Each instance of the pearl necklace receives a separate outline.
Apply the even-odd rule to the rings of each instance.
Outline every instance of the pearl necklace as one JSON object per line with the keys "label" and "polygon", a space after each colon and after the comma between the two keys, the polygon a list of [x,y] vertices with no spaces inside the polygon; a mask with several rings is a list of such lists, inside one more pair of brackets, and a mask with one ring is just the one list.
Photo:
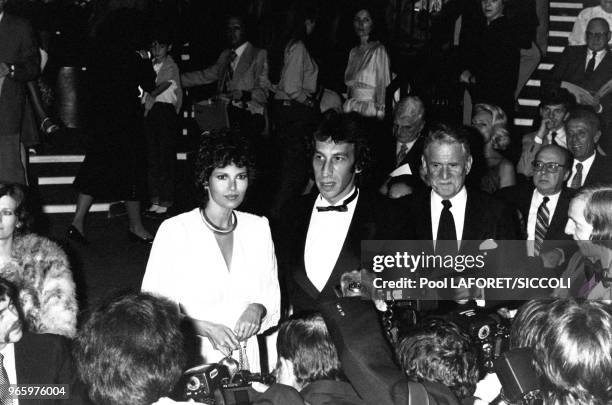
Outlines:
{"label": "pearl necklace", "polygon": [[230,226],[227,228],[221,228],[214,224],[206,215],[204,209],[200,209],[200,212],[203,223],[212,231],[217,234],[229,234],[233,232],[236,228],[237,224],[237,219],[236,215],[234,211],[232,211],[232,220]]}

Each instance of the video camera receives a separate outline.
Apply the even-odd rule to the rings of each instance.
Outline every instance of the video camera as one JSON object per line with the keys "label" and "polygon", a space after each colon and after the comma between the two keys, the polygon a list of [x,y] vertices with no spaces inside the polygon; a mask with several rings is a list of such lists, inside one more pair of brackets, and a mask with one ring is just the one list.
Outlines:
{"label": "video camera", "polygon": [[247,370],[242,370],[238,371],[232,376],[229,370],[226,366],[215,363],[195,367],[185,371],[181,380],[180,386],[184,387],[183,392],[183,400],[187,401],[191,399],[196,402],[211,405],[248,405],[252,403],[257,393],[251,386],[253,382],[259,382],[268,385],[274,384],[275,380],[274,376],[268,374],[252,373]]}

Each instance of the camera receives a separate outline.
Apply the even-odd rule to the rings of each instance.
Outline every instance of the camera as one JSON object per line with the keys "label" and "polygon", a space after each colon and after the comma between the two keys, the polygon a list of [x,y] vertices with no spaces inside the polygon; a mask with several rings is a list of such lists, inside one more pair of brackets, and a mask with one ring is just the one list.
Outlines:
{"label": "camera", "polygon": [[496,314],[473,308],[456,314],[452,320],[465,332],[470,336],[478,348],[480,368],[485,372],[490,373],[494,372],[494,361],[509,349],[510,322]]}
{"label": "camera", "polygon": [[187,370],[183,375],[181,382],[183,389],[183,400],[187,401],[191,399],[196,402],[211,405],[247,405],[252,403],[257,393],[251,386],[253,382],[259,382],[263,384],[270,385],[275,382],[275,378],[268,374],[252,373],[247,370],[239,370],[231,377],[228,367],[214,363],[198,366]]}

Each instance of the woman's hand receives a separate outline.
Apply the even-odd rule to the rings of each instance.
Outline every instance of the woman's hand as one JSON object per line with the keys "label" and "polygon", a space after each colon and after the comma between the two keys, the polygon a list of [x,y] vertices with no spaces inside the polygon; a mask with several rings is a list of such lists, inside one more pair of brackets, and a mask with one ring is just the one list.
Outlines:
{"label": "woman's hand", "polygon": [[256,303],[252,303],[247,307],[238,320],[234,329],[235,334],[240,342],[246,340],[257,333],[261,327],[262,320],[266,313],[266,309],[263,305]]}
{"label": "woman's hand", "polygon": [[233,351],[239,349],[239,340],[231,329],[224,325],[196,319],[190,318],[193,322],[197,334],[208,338],[210,341],[214,349],[220,351],[226,357],[232,354]]}

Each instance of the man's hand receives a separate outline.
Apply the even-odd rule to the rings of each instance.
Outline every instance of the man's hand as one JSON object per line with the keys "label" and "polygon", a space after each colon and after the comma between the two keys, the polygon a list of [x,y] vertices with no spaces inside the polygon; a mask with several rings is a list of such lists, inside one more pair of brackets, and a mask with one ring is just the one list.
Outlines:
{"label": "man's hand", "polygon": [[389,198],[394,199],[400,198],[409,195],[413,193],[413,191],[412,187],[411,187],[406,184],[402,182],[397,182],[399,183],[394,183],[389,189],[387,194]]}
{"label": "man's hand", "polygon": [[9,68],[7,64],[3,62],[1,63],[0,64],[0,78],[7,76],[9,72]]}
{"label": "man's hand", "polygon": [[233,90],[231,93],[231,99],[237,101],[241,100],[243,95],[243,92],[240,90]]}
{"label": "man's hand", "polygon": [[540,125],[537,134],[536,132],[536,137],[540,138],[542,141],[548,132],[550,123],[551,122],[549,118],[543,118]]}
{"label": "man's hand", "polygon": [[472,73],[468,70],[466,70],[461,73],[459,81],[462,83],[471,84],[475,83],[475,78]]}
{"label": "man's hand", "polygon": [[237,321],[234,331],[239,341],[244,341],[256,334],[260,330],[263,317],[265,316],[266,310],[264,306],[257,303],[253,303],[248,306]]}
{"label": "man's hand", "polygon": [[224,325],[196,319],[190,318],[193,322],[197,334],[208,338],[213,346],[213,348],[221,352],[226,357],[230,355],[235,350],[239,349],[239,343],[237,337],[231,329]]}

